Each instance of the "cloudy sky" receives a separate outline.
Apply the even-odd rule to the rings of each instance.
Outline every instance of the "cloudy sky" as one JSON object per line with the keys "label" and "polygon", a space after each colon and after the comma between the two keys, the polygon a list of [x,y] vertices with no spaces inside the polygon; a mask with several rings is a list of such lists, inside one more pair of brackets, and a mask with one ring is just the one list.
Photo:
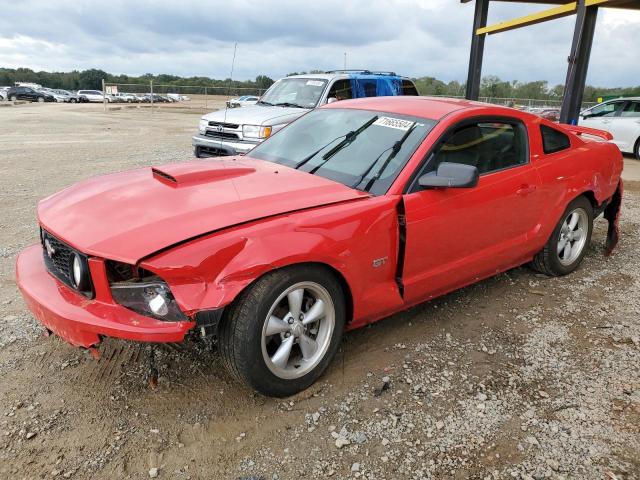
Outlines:
{"label": "cloudy sky", "polygon": [[[262,73],[277,78],[293,71],[342,68],[346,51],[348,68],[364,68],[395,71],[408,76],[432,76],[445,80],[465,80],[474,5],[452,0],[329,0],[316,1],[284,0],[232,0],[131,1],[117,0],[95,2],[76,0],[0,0],[0,67],[64,71],[76,69],[99,68],[110,72],[136,75],[148,72],[191,76],[228,77],[235,41],[238,47],[234,78],[247,79]],[[570,17],[527,28],[488,37],[483,74],[494,74],[504,79],[525,81],[543,79],[553,84],[564,82],[574,19]],[[640,86],[640,13],[600,9],[588,83],[600,86]],[[539,6],[519,6],[491,4],[489,24],[544,8]]]}

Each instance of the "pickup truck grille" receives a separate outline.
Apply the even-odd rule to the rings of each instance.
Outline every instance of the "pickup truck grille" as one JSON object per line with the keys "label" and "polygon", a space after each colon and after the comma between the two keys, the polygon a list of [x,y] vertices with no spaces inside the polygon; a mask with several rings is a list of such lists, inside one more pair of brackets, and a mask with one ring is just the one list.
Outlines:
{"label": "pickup truck grille", "polygon": [[220,132],[207,130],[205,133],[205,136],[213,138],[228,139],[239,139],[239,138],[238,134],[229,132]]}
{"label": "pickup truck grille", "polygon": [[[86,260],[86,256],[55,237],[45,230],[41,228],[41,242],[43,249],[43,255],[45,266],[50,273],[59,280],[70,287],[75,290],[71,282],[71,265],[72,255],[76,253]],[[91,299],[94,295],[93,286],[91,283],[89,291],[79,292]]]}
{"label": "pickup truck grille", "polygon": [[226,123],[214,121],[210,121],[208,126],[217,127],[221,127],[229,129],[238,129],[240,125],[238,124]]}

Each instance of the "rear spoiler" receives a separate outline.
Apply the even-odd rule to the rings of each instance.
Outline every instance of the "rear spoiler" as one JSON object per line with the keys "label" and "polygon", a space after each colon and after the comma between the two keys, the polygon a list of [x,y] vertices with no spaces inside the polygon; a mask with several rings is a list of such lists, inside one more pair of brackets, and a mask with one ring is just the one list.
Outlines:
{"label": "rear spoiler", "polygon": [[613,140],[613,135],[607,131],[586,127],[571,125],[563,124],[562,127],[566,130],[579,136],[584,134],[597,137],[607,141]]}

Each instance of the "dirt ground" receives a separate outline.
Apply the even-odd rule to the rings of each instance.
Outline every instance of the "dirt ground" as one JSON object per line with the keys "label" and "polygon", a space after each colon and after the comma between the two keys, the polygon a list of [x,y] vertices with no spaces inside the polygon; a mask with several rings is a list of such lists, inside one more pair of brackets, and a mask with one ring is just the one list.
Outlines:
{"label": "dirt ground", "polygon": [[[146,386],[147,354],[143,345],[115,341],[104,342],[100,362],[54,337],[47,337],[26,309],[14,282],[14,259],[21,248],[37,240],[36,201],[88,176],[191,158],[191,141],[200,113],[184,109],[119,109],[106,114],[96,105],[29,105],[0,108],[0,479],[72,478],[77,479],[149,478],[194,479],[288,479],[313,478],[420,479],[639,479],[640,467],[640,182],[627,182],[620,247],[610,259],[602,256],[606,223],[598,219],[588,255],[578,272],[563,278],[546,278],[523,266],[349,334],[327,374],[311,389],[289,400],[262,398],[233,382],[223,370],[215,352],[196,342],[162,348],[157,355],[161,378],[155,391]],[[637,172],[637,160],[626,161]]]}

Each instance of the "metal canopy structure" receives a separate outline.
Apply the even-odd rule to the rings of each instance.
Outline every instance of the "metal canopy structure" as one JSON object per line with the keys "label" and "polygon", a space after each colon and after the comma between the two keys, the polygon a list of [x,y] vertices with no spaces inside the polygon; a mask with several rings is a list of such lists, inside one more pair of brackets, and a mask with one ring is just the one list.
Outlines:
{"label": "metal canopy structure", "polygon": [[[560,119],[561,123],[577,123],[583,96],[598,11],[600,7],[636,10],[640,11],[640,0],[580,0],[569,2],[565,0],[475,0],[475,9],[468,75],[466,86],[466,99],[477,100],[479,95],[484,48],[486,35],[491,35],[576,14],[576,20],[572,44],[569,56],[565,87]],[[489,26],[487,26],[488,9],[491,1],[514,3],[542,4],[553,7],[539,12]],[[474,0],[461,0],[461,3],[468,3]]]}

